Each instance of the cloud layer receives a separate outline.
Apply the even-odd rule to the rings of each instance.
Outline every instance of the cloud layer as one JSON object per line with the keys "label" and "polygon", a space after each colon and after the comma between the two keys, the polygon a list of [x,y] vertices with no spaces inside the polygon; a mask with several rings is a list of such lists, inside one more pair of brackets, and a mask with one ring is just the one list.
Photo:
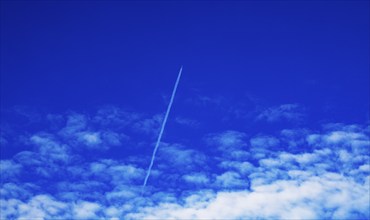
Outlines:
{"label": "cloud layer", "polygon": [[[326,124],[316,131],[306,128],[284,129],[270,133],[249,134],[241,130],[228,130],[204,134],[200,147],[178,142],[168,142],[162,143],[158,152],[158,160],[152,171],[152,175],[144,196],[140,196],[141,185],[144,178],[153,144],[152,131],[157,130],[156,126],[143,126],[160,116],[149,117],[112,107],[107,107],[97,111],[95,115],[76,113],[46,117],[50,125],[49,129],[17,134],[25,148],[9,158],[2,158],[1,163],[0,218],[5,219],[100,219],[254,219],[269,218],[292,219],[363,219],[370,218],[370,203],[369,126],[356,124]],[[137,139],[135,135],[142,136],[142,130],[148,136],[147,140]],[[6,148],[7,143],[3,141],[2,147]]]}

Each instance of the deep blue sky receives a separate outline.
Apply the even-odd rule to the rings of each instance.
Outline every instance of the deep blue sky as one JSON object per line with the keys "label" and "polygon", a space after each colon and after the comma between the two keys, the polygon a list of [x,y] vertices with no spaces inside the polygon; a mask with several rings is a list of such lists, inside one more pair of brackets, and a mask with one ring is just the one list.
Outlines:
{"label": "deep blue sky", "polygon": [[318,114],[323,114],[327,105],[332,111],[324,116],[339,120],[365,121],[369,105],[369,1],[317,1],[257,2],[251,1],[211,2],[206,1],[194,2],[118,2],[84,2],[4,1],[2,5],[2,44],[1,103],[3,108],[19,105],[31,105],[58,111],[74,108],[85,109],[95,105],[112,104],[157,112],[163,110],[163,103],[159,102],[159,96],[169,94],[179,66],[184,64],[184,75],[178,96],[180,100],[195,96],[198,92],[203,95],[219,95],[240,100],[245,99],[247,95],[253,95],[272,105],[283,103],[301,103],[308,106]]}
{"label": "deep blue sky", "polygon": [[[0,99],[1,115],[0,138],[3,175],[1,181],[4,199],[18,199],[28,205],[40,194],[64,203],[72,210],[89,210],[73,215],[66,211],[47,215],[92,219],[98,216],[117,216],[104,211],[113,206],[121,210],[124,203],[136,204],[137,209],[119,213],[120,218],[141,218],[151,214],[140,209],[151,204],[128,200],[123,191],[141,199],[137,193],[144,178],[161,122],[168,103],[179,68],[183,65],[183,73],[174,103],[148,186],[146,198],[155,203],[179,201],[189,205],[188,195],[197,195],[206,198],[202,193],[211,189],[210,197],[225,198],[221,192],[238,193],[246,204],[260,204],[251,199],[260,183],[280,183],[291,170],[309,172],[308,177],[290,175],[289,180],[310,184],[319,177],[323,198],[336,197],[328,191],[334,173],[347,177],[337,186],[350,186],[338,190],[355,197],[343,197],[343,201],[358,200],[352,189],[367,195],[370,190],[363,179],[370,172],[368,163],[369,131],[370,76],[369,71],[369,1],[64,1],[1,1],[1,78]],[[341,204],[337,207],[339,211],[325,211],[332,208],[330,201],[319,201],[307,197],[304,189],[299,188],[297,196],[325,208],[302,214],[314,218],[369,218],[368,206],[354,204],[352,208],[341,212]],[[262,204],[256,208],[268,206],[275,215],[267,216],[263,210],[254,216],[236,212],[235,218],[284,218],[283,209]],[[3,218],[35,216],[30,213],[4,214]],[[299,203],[278,197],[287,205]],[[113,201],[110,194],[125,196]],[[10,183],[15,183],[24,188],[16,190]],[[170,193],[162,198],[155,192]],[[328,165],[321,173],[320,163]],[[361,204],[368,204],[369,198],[364,198]],[[126,216],[127,212],[139,215]],[[168,215],[176,217],[176,212]]]}

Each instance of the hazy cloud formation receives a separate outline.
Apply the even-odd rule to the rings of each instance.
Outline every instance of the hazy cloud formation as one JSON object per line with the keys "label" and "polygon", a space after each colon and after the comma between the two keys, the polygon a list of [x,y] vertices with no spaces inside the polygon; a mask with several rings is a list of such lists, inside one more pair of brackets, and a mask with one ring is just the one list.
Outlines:
{"label": "hazy cloud formation", "polygon": [[[57,117],[58,124],[49,124],[49,128],[32,132],[13,134],[27,147],[10,158],[1,160],[0,219],[183,219],[365,219],[370,218],[370,188],[369,143],[370,129],[369,125],[351,124],[324,124],[320,130],[312,130],[308,128],[284,129],[271,133],[250,134],[240,130],[227,130],[205,134],[202,140],[203,147],[197,147],[179,142],[165,142],[160,145],[157,161],[153,169],[144,195],[140,196],[141,187],[149,161],[153,143],[154,130],[158,129],[155,123],[160,115],[146,118],[141,114],[124,111],[115,107],[99,109],[94,116],[78,113],[67,113]],[[302,116],[293,113],[298,107],[294,105],[284,105],[268,109],[256,118],[260,120],[295,120]],[[136,138],[143,130],[149,137],[147,142]],[[56,119],[50,116],[45,116],[46,120]]]}
{"label": "hazy cloud formation", "polygon": [[257,116],[257,120],[261,120],[269,122],[286,121],[300,121],[303,119],[304,115],[304,110],[301,105],[295,104],[283,104],[283,105],[271,107],[264,110]]}

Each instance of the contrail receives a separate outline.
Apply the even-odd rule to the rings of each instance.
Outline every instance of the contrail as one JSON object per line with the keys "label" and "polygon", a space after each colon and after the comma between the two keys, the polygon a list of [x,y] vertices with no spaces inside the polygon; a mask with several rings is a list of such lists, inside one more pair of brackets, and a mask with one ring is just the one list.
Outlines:
{"label": "contrail", "polygon": [[144,189],[146,185],[151,172],[152,167],[155,159],[156,153],[157,151],[162,137],[166,123],[171,109],[172,105],[176,92],[180,79],[182,72],[182,67],[183,69],[182,65],[179,71],[177,79],[174,87],[170,101],[164,118],[159,135],[154,149],[149,167],[142,187],[141,195],[143,195]]}

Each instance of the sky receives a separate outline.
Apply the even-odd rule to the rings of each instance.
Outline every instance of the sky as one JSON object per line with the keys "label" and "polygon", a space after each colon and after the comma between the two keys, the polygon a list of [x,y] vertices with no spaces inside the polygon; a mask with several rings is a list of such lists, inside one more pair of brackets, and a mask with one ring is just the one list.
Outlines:
{"label": "sky", "polygon": [[[0,219],[269,219],[370,219],[370,146],[369,1],[1,1],[0,156]],[[143,184],[177,76],[181,65],[183,70],[177,91],[146,187]]]}

